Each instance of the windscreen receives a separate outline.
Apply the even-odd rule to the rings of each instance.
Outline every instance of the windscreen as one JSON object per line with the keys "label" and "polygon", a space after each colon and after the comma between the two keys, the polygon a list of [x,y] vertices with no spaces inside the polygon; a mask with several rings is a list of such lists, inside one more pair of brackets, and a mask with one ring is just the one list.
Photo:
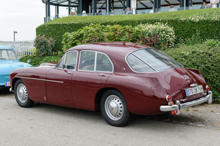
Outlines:
{"label": "windscreen", "polygon": [[174,68],[184,67],[182,65],[164,53],[156,49],[150,48],[145,48],[147,49],[143,49],[135,51],[128,55],[127,60],[127,61],[129,65],[134,71],[139,72],[150,72],[166,70]]}
{"label": "windscreen", "polygon": [[13,51],[9,50],[0,50],[0,60],[17,60],[17,57]]}

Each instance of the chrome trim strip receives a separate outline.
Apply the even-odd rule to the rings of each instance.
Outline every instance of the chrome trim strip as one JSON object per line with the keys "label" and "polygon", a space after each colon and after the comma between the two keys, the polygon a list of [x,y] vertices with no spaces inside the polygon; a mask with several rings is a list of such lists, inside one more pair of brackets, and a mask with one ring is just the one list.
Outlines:
{"label": "chrome trim strip", "polygon": [[17,77],[27,79],[35,80],[46,81],[60,83],[65,83],[63,81],[59,81],[51,80],[41,79],[33,78],[23,77],[15,76]]}
{"label": "chrome trim strip", "polygon": [[96,71],[97,61],[97,50],[95,53],[95,62],[94,67],[94,71]]}
{"label": "chrome trim strip", "polygon": [[44,80],[46,81],[59,83],[65,83],[63,81],[59,81],[51,80]]}

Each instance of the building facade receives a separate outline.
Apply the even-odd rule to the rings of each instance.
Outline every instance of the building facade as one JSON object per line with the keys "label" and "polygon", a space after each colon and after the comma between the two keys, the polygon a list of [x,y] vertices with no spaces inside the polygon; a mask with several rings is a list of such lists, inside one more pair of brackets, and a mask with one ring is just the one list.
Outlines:
{"label": "building facade", "polygon": [[43,4],[45,2],[46,18],[50,17],[50,7],[51,5],[55,6],[55,12],[57,19],[59,16],[59,7],[67,7],[68,9],[68,15],[71,15],[71,10],[74,8],[75,11],[74,14],[80,15],[84,12],[88,13],[92,15],[96,15],[100,9],[105,12],[105,15],[109,15],[110,13],[114,11],[118,12],[121,11],[124,15],[128,6],[131,10],[133,14],[139,13],[136,11],[147,10],[153,10],[153,12],[156,12],[161,11],[162,8],[167,8],[171,6],[171,5],[181,10],[182,9],[188,9],[193,5],[200,5],[204,2],[208,3],[211,1],[209,0],[42,0]]}

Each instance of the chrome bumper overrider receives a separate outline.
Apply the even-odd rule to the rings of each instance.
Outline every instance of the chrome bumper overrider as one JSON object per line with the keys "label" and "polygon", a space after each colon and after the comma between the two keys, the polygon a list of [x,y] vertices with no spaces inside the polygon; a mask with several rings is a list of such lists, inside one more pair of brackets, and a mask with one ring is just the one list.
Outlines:
{"label": "chrome bumper overrider", "polygon": [[189,102],[184,103],[180,103],[177,99],[176,104],[172,105],[173,106],[165,105],[160,106],[160,111],[165,112],[171,111],[175,111],[175,112],[177,115],[180,114],[180,109],[183,109],[189,107],[195,106],[208,101],[209,104],[213,103],[212,102],[212,92],[210,91],[207,93],[209,94],[203,97]]}

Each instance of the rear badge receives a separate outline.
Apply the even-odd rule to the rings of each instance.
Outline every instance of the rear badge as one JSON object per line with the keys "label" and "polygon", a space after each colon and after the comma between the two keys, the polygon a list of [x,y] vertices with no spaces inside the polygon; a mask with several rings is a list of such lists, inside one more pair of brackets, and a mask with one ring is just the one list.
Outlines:
{"label": "rear badge", "polygon": [[183,75],[182,78],[186,80],[189,80],[190,79],[188,75]]}

